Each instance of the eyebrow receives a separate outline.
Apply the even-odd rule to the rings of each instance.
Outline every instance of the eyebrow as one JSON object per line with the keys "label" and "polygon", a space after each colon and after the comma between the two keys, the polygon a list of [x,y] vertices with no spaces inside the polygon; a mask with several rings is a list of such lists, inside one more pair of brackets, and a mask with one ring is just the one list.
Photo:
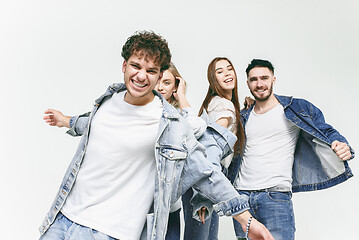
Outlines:
{"label": "eyebrow", "polygon": [[250,80],[254,80],[260,78],[258,79],[269,78],[269,75],[262,75],[260,76],[255,76],[248,79]]}
{"label": "eyebrow", "polygon": [[[134,64],[142,67],[140,63],[136,61],[133,60],[129,62],[130,65]],[[158,67],[153,67],[146,70],[151,70],[160,71],[160,68]]]}
{"label": "eyebrow", "polygon": [[[216,69],[214,70],[216,71],[224,68],[222,67],[220,67]],[[228,69],[228,67],[232,67],[232,65],[230,63],[227,67]]]}

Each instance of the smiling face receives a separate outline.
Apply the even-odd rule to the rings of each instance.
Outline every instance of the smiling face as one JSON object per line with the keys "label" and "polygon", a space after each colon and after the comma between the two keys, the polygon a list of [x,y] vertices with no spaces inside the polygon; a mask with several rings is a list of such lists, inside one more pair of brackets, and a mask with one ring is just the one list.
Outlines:
{"label": "smiling face", "polygon": [[247,80],[247,84],[253,97],[258,101],[264,102],[274,95],[273,94],[273,86],[275,82],[276,78],[273,75],[273,74],[268,68],[264,67],[255,67],[249,71]]}
{"label": "smiling face", "polygon": [[223,90],[230,100],[232,96],[232,91],[236,85],[236,81],[237,81],[233,66],[226,60],[221,60],[216,63],[215,68],[215,74],[217,81],[219,85]]}
{"label": "smiling face", "polygon": [[145,105],[153,100],[154,96],[152,91],[155,87],[159,79],[162,75],[159,64],[155,64],[153,60],[138,53],[134,53],[127,61],[125,60],[123,64],[122,70],[124,74],[124,80],[127,90],[124,100],[128,103],[135,105]]}
{"label": "smiling face", "polygon": [[169,70],[166,70],[163,74],[162,78],[159,80],[155,88],[155,90],[162,94],[165,99],[165,100],[169,101],[173,93],[177,90],[175,77],[172,74]]}

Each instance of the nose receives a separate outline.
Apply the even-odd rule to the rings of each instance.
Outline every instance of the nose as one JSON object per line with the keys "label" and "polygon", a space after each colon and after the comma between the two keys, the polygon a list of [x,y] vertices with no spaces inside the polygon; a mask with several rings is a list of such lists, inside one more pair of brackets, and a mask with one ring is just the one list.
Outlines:
{"label": "nose", "polygon": [[144,81],[146,79],[147,75],[147,73],[145,69],[142,69],[138,71],[137,76],[137,80],[142,81]]}
{"label": "nose", "polygon": [[156,90],[158,91],[162,91],[163,90],[163,86],[161,81],[160,80],[156,86]]}
{"label": "nose", "polygon": [[260,79],[258,80],[257,81],[257,88],[260,88],[264,86],[264,82]]}

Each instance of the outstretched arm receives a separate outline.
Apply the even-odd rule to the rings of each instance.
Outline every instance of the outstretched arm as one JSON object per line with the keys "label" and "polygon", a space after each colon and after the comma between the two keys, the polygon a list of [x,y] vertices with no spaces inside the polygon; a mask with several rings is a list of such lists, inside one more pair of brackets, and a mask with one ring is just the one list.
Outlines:
{"label": "outstretched arm", "polygon": [[70,121],[71,117],[67,116],[64,116],[60,111],[53,109],[47,109],[44,113],[49,115],[45,115],[43,118],[47,124],[48,123],[50,126],[65,127],[70,128]]}

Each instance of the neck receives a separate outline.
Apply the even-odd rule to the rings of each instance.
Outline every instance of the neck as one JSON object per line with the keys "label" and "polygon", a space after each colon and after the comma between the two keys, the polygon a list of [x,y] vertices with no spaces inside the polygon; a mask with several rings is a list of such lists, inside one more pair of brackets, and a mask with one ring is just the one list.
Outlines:
{"label": "neck", "polygon": [[279,102],[274,95],[273,93],[268,99],[264,101],[258,101],[257,99],[254,107],[254,111],[258,114],[262,114],[267,112],[275,107]]}
{"label": "neck", "polygon": [[229,92],[225,92],[226,99],[227,97],[230,101],[232,98],[232,90]]}
{"label": "neck", "polygon": [[155,96],[153,93],[147,94],[146,96],[138,97],[130,96],[132,95],[128,92],[127,91],[124,97],[124,101],[130,104],[140,106],[146,105],[151,102],[152,102]]}

